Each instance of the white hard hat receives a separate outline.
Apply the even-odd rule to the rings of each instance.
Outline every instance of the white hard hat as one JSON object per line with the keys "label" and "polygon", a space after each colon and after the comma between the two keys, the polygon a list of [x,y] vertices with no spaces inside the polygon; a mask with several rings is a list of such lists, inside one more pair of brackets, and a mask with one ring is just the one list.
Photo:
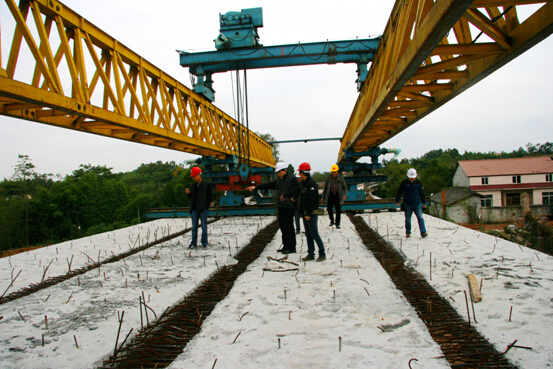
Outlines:
{"label": "white hard hat", "polygon": [[287,168],[287,167],[284,163],[280,162],[276,164],[275,168],[275,172],[278,172],[282,170]]}
{"label": "white hard hat", "polygon": [[412,168],[408,170],[407,173],[408,178],[415,178],[417,177],[417,173],[415,169],[413,168]]}

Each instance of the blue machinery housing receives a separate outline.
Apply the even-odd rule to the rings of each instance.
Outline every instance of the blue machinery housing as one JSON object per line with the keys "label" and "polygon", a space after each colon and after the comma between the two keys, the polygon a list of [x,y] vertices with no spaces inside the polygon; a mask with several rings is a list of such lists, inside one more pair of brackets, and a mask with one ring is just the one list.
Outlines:
{"label": "blue machinery housing", "polygon": [[211,101],[215,99],[214,95],[212,74],[235,70],[240,70],[320,64],[357,63],[357,81],[358,91],[368,74],[368,63],[373,61],[377,49],[380,42],[380,37],[368,39],[359,39],[339,41],[331,41],[270,46],[264,46],[260,44],[257,29],[263,27],[262,8],[243,9],[239,12],[230,12],[220,15],[220,32],[214,41],[217,51],[191,53],[179,50],[181,66],[189,68],[189,73],[195,76],[194,91],[204,96]]}
{"label": "blue machinery housing", "polygon": [[[221,197],[216,207],[210,209],[209,216],[263,215],[271,215],[276,213],[272,195],[262,197],[256,191],[252,193],[258,205],[246,205],[244,197],[235,193],[251,184],[250,180],[254,177],[256,183],[261,182],[261,176],[271,176],[274,172],[272,168],[250,168],[243,164],[239,165],[238,159],[234,156],[226,159],[216,159],[209,157],[204,157],[188,163],[204,165],[203,176],[212,183],[214,190],[225,190],[225,195]],[[346,164],[339,164],[340,171],[349,173],[344,178],[348,187],[348,195],[342,207],[343,212],[360,212],[366,210],[398,209],[395,203],[395,199],[371,200],[366,200],[366,190],[357,188],[359,183],[366,183],[383,182],[388,180],[388,175],[377,175],[372,173],[383,166],[378,161],[378,156],[390,153],[399,154],[400,150],[394,149],[377,148],[366,152],[354,152],[349,150],[346,154],[347,160]],[[189,217],[189,208],[173,208],[151,209],[142,214],[147,219]],[[354,162],[355,158],[370,156],[373,163],[360,163]],[[226,165],[229,170],[221,171],[213,170],[216,165]]]}

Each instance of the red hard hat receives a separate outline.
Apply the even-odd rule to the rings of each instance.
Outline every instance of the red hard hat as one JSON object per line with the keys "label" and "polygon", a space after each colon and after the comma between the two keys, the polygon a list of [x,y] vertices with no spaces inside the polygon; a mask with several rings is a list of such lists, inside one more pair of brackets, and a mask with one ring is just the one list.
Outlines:
{"label": "red hard hat", "polygon": [[191,177],[193,177],[203,172],[201,170],[199,167],[193,167],[191,170]]}
{"label": "red hard hat", "polygon": [[306,162],[302,162],[304,163],[301,163],[298,170],[301,171],[310,171],[311,169],[310,164]]}

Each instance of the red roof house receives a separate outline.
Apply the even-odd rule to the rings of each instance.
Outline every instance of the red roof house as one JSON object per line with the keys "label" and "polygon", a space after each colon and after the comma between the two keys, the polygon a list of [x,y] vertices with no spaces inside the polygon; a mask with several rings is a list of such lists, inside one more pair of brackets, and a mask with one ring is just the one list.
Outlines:
{"label": "red roof house", "polygon": [[453,179],[453,186],[467,187],[483,196],[481,205],[485,207],[498,206],[516,206],[521,205],[521,195],[526,192],[530,197],[530,205],[553,204],[553,159],[548,156],[517,158],[459,161]]}

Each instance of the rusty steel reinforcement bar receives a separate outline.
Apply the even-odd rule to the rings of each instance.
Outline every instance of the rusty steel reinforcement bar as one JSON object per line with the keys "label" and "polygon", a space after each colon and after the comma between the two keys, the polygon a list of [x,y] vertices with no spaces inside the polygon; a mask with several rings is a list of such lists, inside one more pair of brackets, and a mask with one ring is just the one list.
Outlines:
{"label": "rusty steel reinforcement bar", "polygon": [[415,309],[420,317],[426,325],[434,341],[439,344],[446,360],[450,363],[452,368],[516,368],[489,342],[472,326],[460,316],[454,308],[430,286],[424,277],[415,270],[404,265],[405,259],[398,250],[389,244],[377,233],[370,228],[362,218],[350,215],[350,218],[367,249],[372,252],[375,257],[386,271],[397,288],[403,293],[407,300]]}
{"label": "rusty steel reinforcement bar", "polygon": [[247,267],[260,256],[267,244],[271,242],[278,229],[278,222],[275,220],[257,233],[245,247],[234,257],[238,260],[237,264],[222,267],[208,279],[174,306],[170,307],[154,322],[145,327],[125,346],[121,348],[106,360],[100,368],[164,368],[171,364],[177,356],[181,354],[188,343],[200,330],[203,322],[211,313],[215,306],[227,296],[237,278],[246,271]]}
{"label": "rusty steel reinforcement bar", "polygon": [[[138,247],[132,248],[125,252],[111,256],[99,262],[95,262],[81,268],[69,271],[67,274],[51,277],[37,284],[32,284],[17,291],[13,292],[6,296],[0,298],[0,305],[34,293],[46,288],[53,286],[64,281],[86,273],[103,265],[121,260],[132,255],[156,245],[165,242],[189,232],[191,228],[186,229],[166,236],[162,238]],[[207,223],[211,223],[218,219],[213,219]]]}

